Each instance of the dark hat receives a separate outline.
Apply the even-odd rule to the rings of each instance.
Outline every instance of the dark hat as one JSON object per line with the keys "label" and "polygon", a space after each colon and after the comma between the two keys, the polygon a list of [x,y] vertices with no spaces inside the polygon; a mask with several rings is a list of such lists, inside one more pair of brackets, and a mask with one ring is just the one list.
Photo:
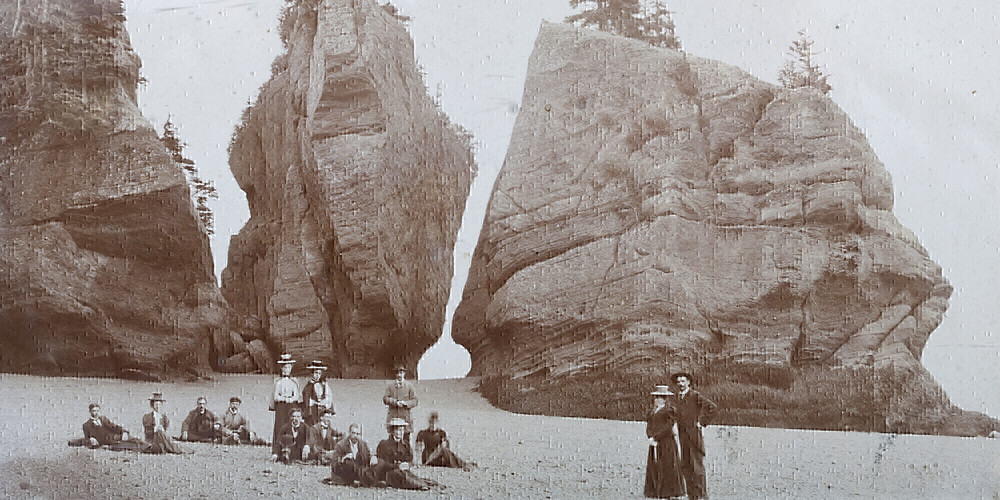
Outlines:
{"label": "dark hat", "polygon": [[314,370],[318,369],[320,370],[324,370],[324,371],[328,369],[328,367],[324,366],[321,361],[317,360],[313,360],[306,368],[308,370]]}
{"label": "dark hat", "polygon": [[686,372],[676,372],[669,377],[671,381],[676,383],[678,377],[685,377],[694,385],[694,377],[690,373]]}
{"label": "dark hat", "polygon": [[321,415],[327,415],[325,414],[335,415],[335,411],[329,408],[324,410],[321,413]]}
{"label": "dark hat", "polygon": [[435,420],[439,419],[439,413],[436,411],[431,411],[429,417],[430,420]]}
{"label": "dark hat", "polygon": [[650,394],[653,396],[669,396],[674,394],[667,385],[657,385],[654,390]]}
{"label": "dark hat", "polygon": [[88,410],[93,410],[96,406],[96,408],[100,408],[100,404],[96,403],[92,403],[88,405]]}
{"label": "dark hat", "polygon": [[397,373],[401,371],[406,372],[408,371],[405,366],[401,364],[398,364],[394,366],[393,373]]}
{"label": "dark hat", "polygon": [[148,399],[152,402],[157,401],[166,402],[166,401],[162,396],[162,394],[158,392],[154,392],[151,398]]}
{"label": "dark hat", "polygon": [[277,361],[278,364],[293,364],[296,362],[293,358],[292,360],[292,355],[288,353],[283,353]]}
{"label": "dark hat", "polygon": [[240,398],[236,396],[234,396],[230,398],[229,402],[231,403],[236,402],[236,403],[240,403],[242,402]]}

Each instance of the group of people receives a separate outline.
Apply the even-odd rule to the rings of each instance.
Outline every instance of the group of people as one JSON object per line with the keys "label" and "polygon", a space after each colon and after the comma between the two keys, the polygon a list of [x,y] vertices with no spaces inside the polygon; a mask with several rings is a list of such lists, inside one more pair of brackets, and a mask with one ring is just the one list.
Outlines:
{"label": "group of people", "polygon": [[207,408],[207,400],[204,396],[197,399],[196,408],[191,411],[182,423],[180,436],[175,439],[167,434],[171,421],[162,411],[162,406],[166,402],[161,393],[154,393],[149,399],[151,411],[143,416],[141,420],[144,429],[145,439],[130,436],[126,429],[101,414],[101,406],[95,402],[88,406],[90,417],[83,425],[84,438],[69,441],[70,446],[85,446],[90,448],[107,447],[114,450],[129,450],[150,453],[190,453],[175,441],[212,442],[224,444],[267,444],[250,431],[250,420],[238,410],[242,401],[236,396],[230,398],[230,406],[221,419]]}
{"label": "group of people", "polygon": [[704,465],[705,449],[702,431],[703,426],[714,417],[717,407],[713,402],[692,388],[693,378],[690,373],[680,372],[672,375],[671,380],[677,391],[675,394],[669,385],[658,385],[651,393],[654,408],[648,414],[646,431],[649,445],[644,490],[645,496],[655,498],[680,498],[686,494],[689,500],[708,499]]}
{"label": "group of people", "polygon": [[[386,387],[383,402],[387,407],[386,423],[387,437],[379,442],[373,455],[362,437],[360,424],[351,423],[346,436],[332,428],[331,422],[334,411],[331,387],[322,376],[328,368],[318,361],[314,361],[305,368],[312,374],[301,389],[291,375],[295,360],[288,354],[282,354],[278,362],[282,376],[275,382],[272,409],[275,413],[271,460],[289,463],[298,462],[311,462],[331,466],[331,475],[326,481],[331,484],[358,486],[375,486],[425,490],[435,485],[432,481],[418,477],[411,470],[414,454],[410,439],[413,427],[411,411],[418,403],[413,385],[405,379],[406,369],[402,366],[394,367],[395,378]],[[419,432],[416,439],[424,465],[466,468],[469,464],[456,456],[450,449],[445,432],[437,427],[438,413],[431,412],[428,428]]]}
{"label": "group of people", "polygon": [[[413,385],[405,379],[406,367],[396,366],[394,379],[386,387],[382,402],[387,406],[386,425],[387,437],[379,442],[373,455],[363,438],[360,424],[351,423],[346,436],[333,427],[332,419],[335,414],[331,386],[322,376],[328,368],[316,361],[307,366],[312,376],[301,389],[291,375],[295,361],[286,353],[278,361],[282,375],[275,382],[271,408],[275,413],[271,460],[289,463],[314,463],[329,466],[332,472],[324,482],[339,485],[387,487],[426,490],[436,483],[413,474],[414,450],[409,439],[413,430],[411,411],[418,403]],[[649,445],[644,490],[645,497],[678,498],[686,495],[691,500],[707,498],[704,463],[705,451],[702,428],[716,413],[716,404],[692,388],[693,376],[681,371],[671,376],[672,385],[658,385],[651,393],[654,408],[648,414],[646,431]],[[102,415],[100,404],[89,404],[90,418],[83,424],[84,438],[70,441],[69,445],[140,451],[148,453],[190,453],[166,433],[171,423],[161,409],[165,401],[160,392],[149,398],[151,411],[141,417],[146,439],[131,437],[126,429]],[[251,432],[249,419],[239,411],[241,399],[234,395],[227,410],[221,419],[207,408],[207,398],[200,397],[183,422],[178,440],[227,444],[269,444]],[[431,411],[427,428],[418,432],[416,437],[421,463],[425,465],[462,468],[471,466],[451,452],[446,432],[438,427],[439,413]]]}

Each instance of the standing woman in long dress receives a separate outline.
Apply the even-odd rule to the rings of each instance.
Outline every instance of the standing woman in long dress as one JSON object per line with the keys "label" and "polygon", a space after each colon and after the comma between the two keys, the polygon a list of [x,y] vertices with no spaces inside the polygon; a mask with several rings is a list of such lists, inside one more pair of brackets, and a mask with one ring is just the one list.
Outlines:
{"label": "standing woman in long dress", "polygon": [[279,438],[279,434],[282,428],[290,422],[290,416],[292,408],[301,402],[301,393],[296,382],[291,376],[292,368],[295,362],[290,354],[281,354],[278,362],[281,372],[281,377],[275,381],[272,403],[272,408],[275,413],[274,418],[274,425],[272,441],[272,453],[271,460],[276,462],[281,449]]}
{"label": "standing woman in long dress", "polygon": [[171,453],[178,454],[189,452],[175,443],[166,432],[169,427],[169,420],[167,416],[162,413],[162,407],[166,400],[163,398],[161,393],[153,393],[152,397],[149,399],[152,412],[143,415],[142,419],[146,440],[150,445],[145,451],[152,453]]}
{"label": "standing woman in long dress", "polygon": [[668,397],[672,395],[669,386],[658,385],[652,393],[654,403],[654,407],[648,415],[646,432],[649,439],[649,449],[645,481],[644,496],[654,498],[667,498],[680,497],[684,495],[684,484],[679,468],[678,451],[673,428],[677,418],[676,410],[668,401]]}

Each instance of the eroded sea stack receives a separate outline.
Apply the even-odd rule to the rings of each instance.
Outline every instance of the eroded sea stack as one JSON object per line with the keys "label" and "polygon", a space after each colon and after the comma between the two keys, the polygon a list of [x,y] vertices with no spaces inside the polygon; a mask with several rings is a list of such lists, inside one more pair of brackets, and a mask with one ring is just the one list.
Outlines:
{"label": "eroded sea stack", "polygon": [[[299,359],[320,359],[330,364],[332,375],[346,377],[385,377],[396,362],[414,369],[421,355],[440,337],[452,271],[452,251],[474,167],[469,142],[444,116],[429,97],[414,60],[412,41],[403,25],[370,0],[329,0],[293,3],[285,19],[286,53],[274,63],[275,73],[247,113],[231,145],[231,169],[250,202],[251,219],[230,244],[228,266],[223,275],[223,295],[237,311],[258,318],[269,350],[290,352]],[[231,352],[243,347],[223,346]]]}
{"label": "eroded sea stack", "polygon": [[[894,421],[938,418],[951,408],[920,363],[922,348],[944,314],[952,288],[918,241],[893,215],[891,179],[862,134],[830,99],[813,89],[785,89],[760,81],[737,68],[605,33],[544,23],[530,59],[522,104],[506,159],[494,189],[464,295],[455,317],[454,338],[472,352],[473,374],[503,380],[495,398],[517,407],[518,391],[548,387],[550,411],[581,414],[560,402],[575,380],[618,381],[645,377],[663,384],[671,370],[693,370],[724,399],[726,391],[765,405],[773,395],[759,388],[788,390],[804,372],[835,385],[838,377],[866,373],[873,380],[889,369],[914,387],[894,393],[893,409],[879,417],[886,422],[860,422],[857,427],[882,428]],[[595,408],[626,396],[594,389],[581,397]],[[861,399],[838,405],[850,413]],[[852,367],[819,375],[815,370]]]}
{"label": "eroded sea stack", "polygon": [[227,322],[225,302],[215,284],[208,238],[191,202],[182,167],[175,163],[135,104],[140,62],[131,49],[119,1],[27,0],[0,4],[0,90],[0,351],[0,371],[61,375],[96,375],[146,379],[199,375],[208,369],[208,339]]}

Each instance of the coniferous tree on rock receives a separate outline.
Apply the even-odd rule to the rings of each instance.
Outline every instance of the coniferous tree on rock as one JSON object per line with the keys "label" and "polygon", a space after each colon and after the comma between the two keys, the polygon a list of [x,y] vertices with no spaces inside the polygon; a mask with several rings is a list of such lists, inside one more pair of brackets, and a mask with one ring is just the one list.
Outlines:
{"label": "coniferous tree on rock", "polygon": [[832,88],[828,81],[828,76],[823,73],[814,61],[815,53],[813,49],[814,42],[810,39],[804,30],[799,30],[799,40],[793,41],[789,48],[789,54],[793,58],[786,61],[779,73],[779,80],[784,87],[791,88],[814,87],[826,95]]}
{"label": "coniferous tree on rock", "polygon": [[169,118],[164,124],[161,141],[170,153],[174,161],[182,165],[188,183],[192,190],[196,209],[200,219],[205,226],[206,232],[210,235],[214,234],[214,214],[208,204],[209,199],[218,199],[218,194],[213,182],[202,179],[194,161],[184,156],[183,151],[186,144],[179,139],[176,127]]}
{"label": "coniferous tree on rock", "polygon": [[654,46],[675,49],[680,49],[680,44],[675,34],[675,26],[670,12],[662,0],[570,0],[570,7],[585,9],[578,13],[567,17],[566,22],[586,27],[595,27],[599,30],[645,41]]}

